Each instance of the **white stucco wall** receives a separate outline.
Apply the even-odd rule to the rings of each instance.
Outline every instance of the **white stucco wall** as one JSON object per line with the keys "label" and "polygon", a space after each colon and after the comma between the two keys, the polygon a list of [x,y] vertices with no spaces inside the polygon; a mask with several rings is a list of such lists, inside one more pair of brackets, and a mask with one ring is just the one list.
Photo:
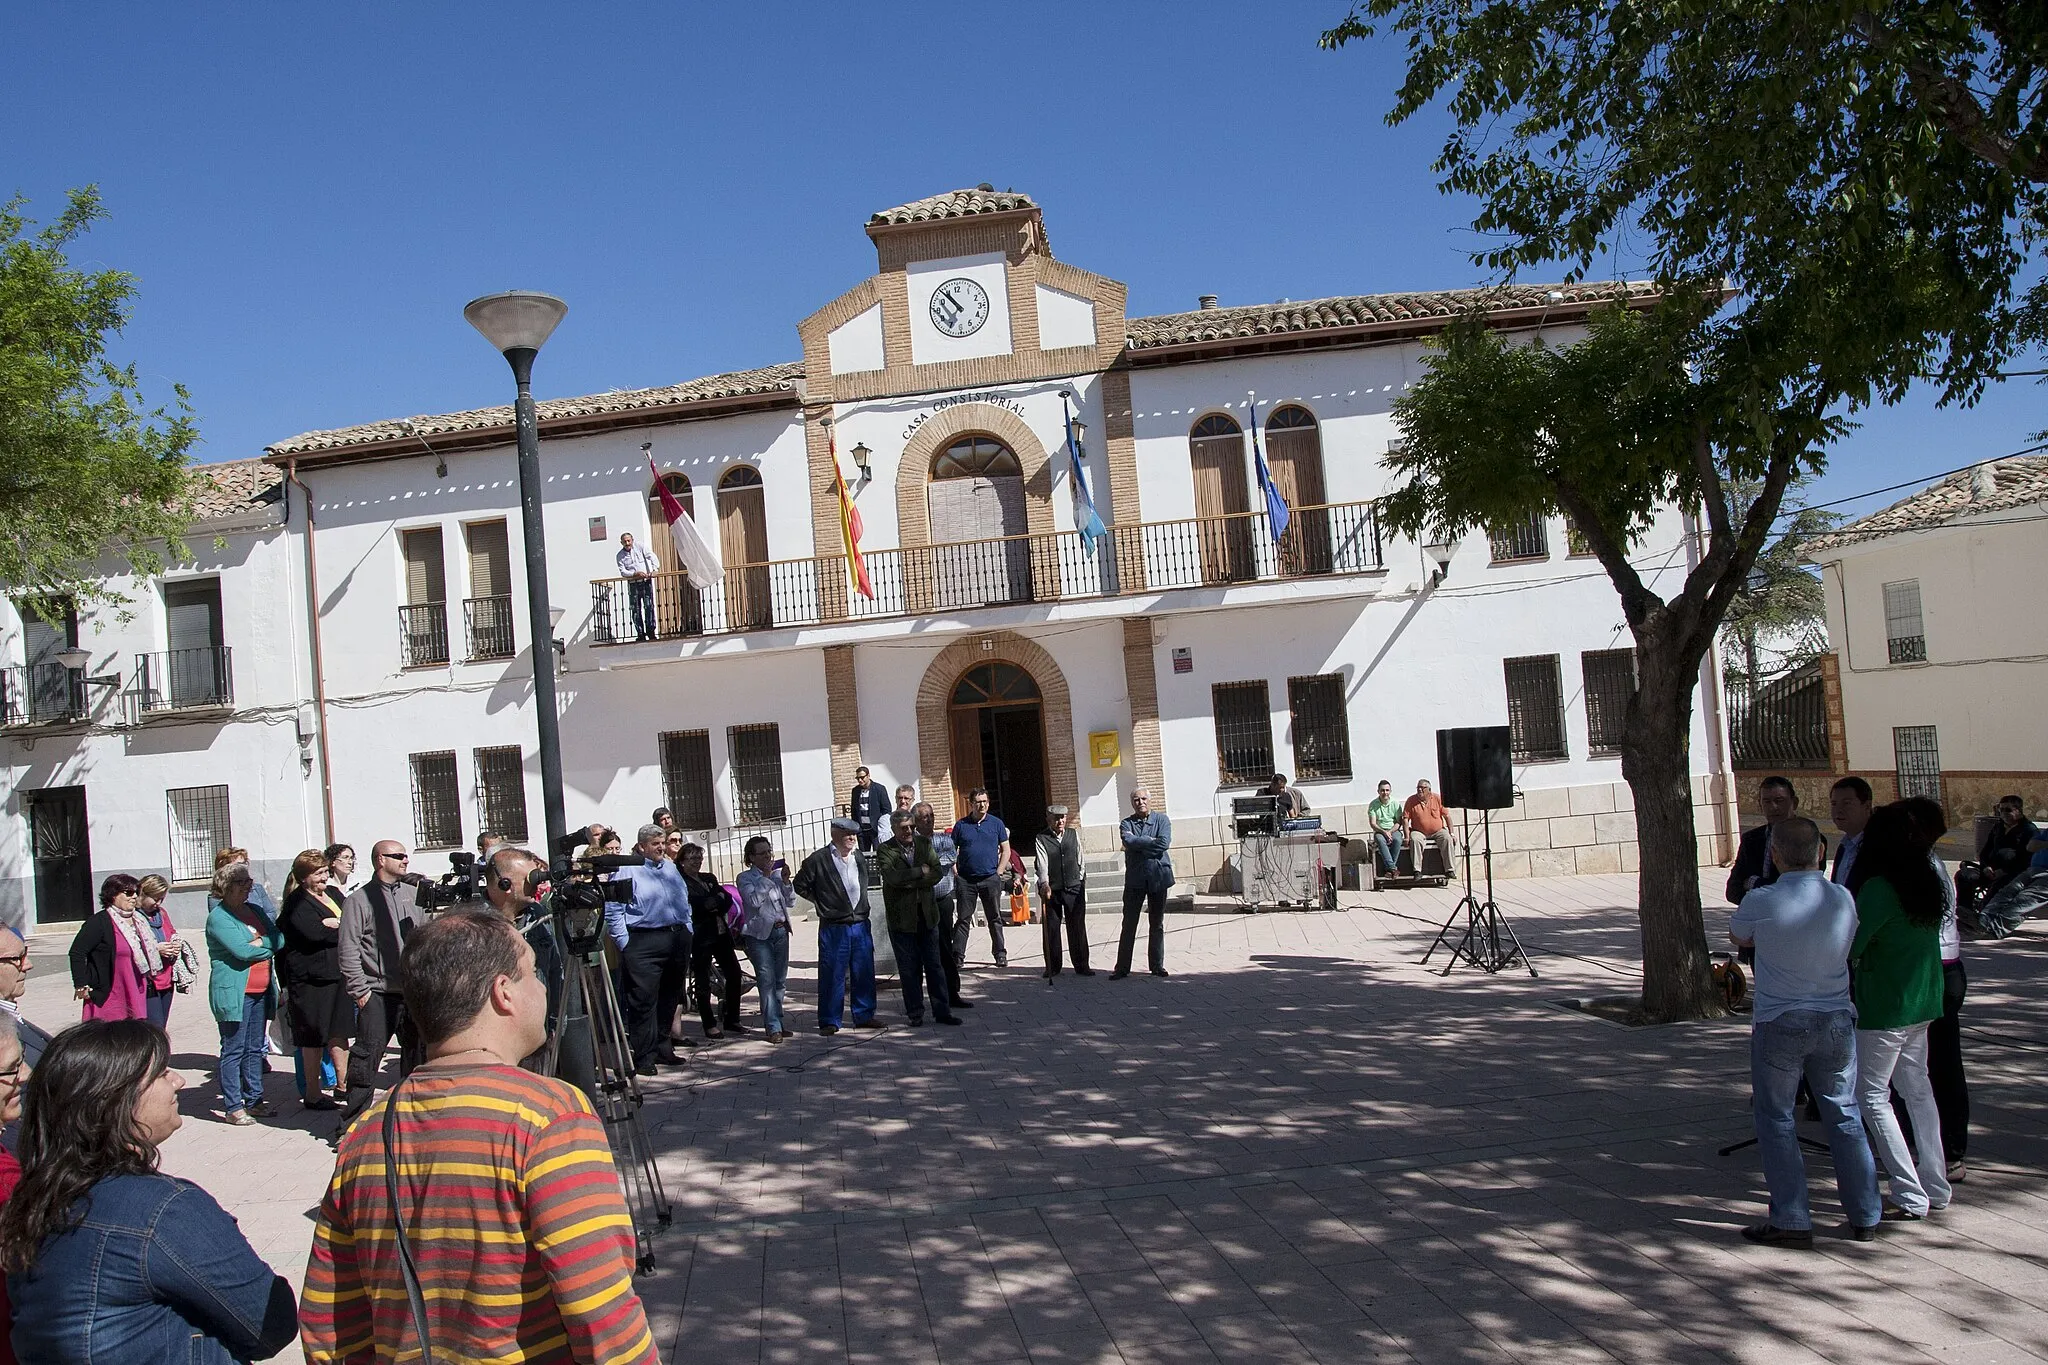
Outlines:
{"label": "white stucco wall", "polygon": [[[1925,531],[1892,535],[1822,552],[1830,640],[1839,662],[1850,769],[1887,771],[1895,767],[1893,727],[1934,725],[1942,769],[1994,773],[2048,771],[2048,727],[2038,723],[2038,700],[2048,689],[2048,615],[2033,607],[2034,586],[2048,578],[2048,524],[2039,505]],[[1904,580],[1919,582],[1927,658],[1924,663],[1889,664],[1882,584]]]}

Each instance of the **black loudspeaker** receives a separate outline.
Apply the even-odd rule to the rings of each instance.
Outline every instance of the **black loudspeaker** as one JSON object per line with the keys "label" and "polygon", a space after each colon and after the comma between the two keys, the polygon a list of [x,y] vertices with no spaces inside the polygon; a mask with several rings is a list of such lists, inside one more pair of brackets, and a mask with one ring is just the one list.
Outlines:
{"label": "black loudspeaker", "polygon": [[1510,728],[1503,726],[1445,728],[1436,731],[1439,793],[1445,807],[1468,809],[1507,809],[1514,805]]}

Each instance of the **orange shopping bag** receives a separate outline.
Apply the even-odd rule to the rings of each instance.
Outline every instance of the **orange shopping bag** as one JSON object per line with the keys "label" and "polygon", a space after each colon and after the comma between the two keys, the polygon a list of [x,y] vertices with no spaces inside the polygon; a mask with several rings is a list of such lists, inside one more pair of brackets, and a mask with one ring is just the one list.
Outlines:
{"label": "orange shopping bag", "polygon": [[1030,907],[1028,894],[1021,885],[1010,893],[1010,917],[1013,924],[1023,925],[1030,922]]}

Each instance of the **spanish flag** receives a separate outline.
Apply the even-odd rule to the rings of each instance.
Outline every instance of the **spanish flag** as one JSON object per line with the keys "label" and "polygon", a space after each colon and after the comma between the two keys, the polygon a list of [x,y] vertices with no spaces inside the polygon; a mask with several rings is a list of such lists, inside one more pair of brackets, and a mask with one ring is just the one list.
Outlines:
{"label": "spanish flag", "polygon": [[836,440],[830,446],[835,476],[835,486],[840,506],[843,543],[855,590],[872,601],[875,595],[860,548],[860,540],[863,530],[859,513],[854,506],[837,459]]}

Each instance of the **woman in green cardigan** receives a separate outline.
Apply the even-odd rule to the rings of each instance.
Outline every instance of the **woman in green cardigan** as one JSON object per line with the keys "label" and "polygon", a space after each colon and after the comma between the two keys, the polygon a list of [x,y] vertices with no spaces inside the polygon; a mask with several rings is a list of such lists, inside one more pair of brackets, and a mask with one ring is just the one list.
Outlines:
{"label": "woman in green cardigan", "polygon": [[[1927,1028],[1943,1011],[1943,982],[1939,938],[1945,903],[1942,875],[1934,870],[1929,839],[1900,801],[1875,810],[1865,830],[1851,879],[1856,896],[1859,927],[1850,951],[1857,1022],[1858,1091],[1866,1128],[1890,1179],[1891,1197],[1883,1216],[1887,1219],[1917,1219],[1948,1206],[1951,1196],[1940,1138],[1940,1118],[1927,1073]],[[1917,1161],[1910,1152],[1889,1100],[1894,1088],[1905,1107],[1920,1149]]]}
{"label": "woman in green cardigan", "polygon": [[273,962],[284,946],[281,932],[268,914],[251,898],[255,883],[247,863],[235,862],[221,867],[214,876],[205,933],[211,961],[208,994],[221,1037],[219,1076],[226,1122],[243,1127],[276,1114],[263,1095],[265,1037],[277,993]]}

